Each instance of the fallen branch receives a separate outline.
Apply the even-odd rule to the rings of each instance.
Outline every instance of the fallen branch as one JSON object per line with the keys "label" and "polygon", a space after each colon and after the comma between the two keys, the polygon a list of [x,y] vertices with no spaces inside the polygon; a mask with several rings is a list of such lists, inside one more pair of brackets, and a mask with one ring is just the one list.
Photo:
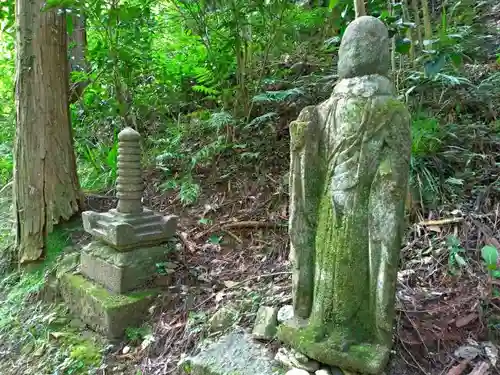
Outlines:
{"label": "fallen branch", "polygon": [[418,369],[425,375],[429,375],[427,372],[416,359],[414,356],[408,349],[401,338],[399,336],[398,338],[403,348],[406,352],[411,358],[415,364]]}
{"label": "fallen branch", "polygon": [[447,218],[436,220],[427,220],[419,222],[418,225],[423,226],[437,226],[451,224],[459,223],[463,221],[465,219],[462,217],[457,217],[455,218]]}
{"label": "fallen branch", "polygon": [[257,221],[241,221],[239,222],[235,222],[221,223],[221,228],[223,229],[240,228],[245,228],[249,227],[254,228],[267,228],[284,227],[288,226],[286,224],[276,223]]}
{"label": "fallen branch", "polygon": [[177,235],[181,240],[184,246],[191,252],[195,252],[196,250],[196,245],[192,242],[188,240],[187,235],[185,232],[181,232],[177,231]]}
{"label": "fallen branch", "polygon": [[229,230],[227,229],[225,229],[224,232],[231,236],[234,239],[239,243],[243,243],[243,241],[236,235]]}

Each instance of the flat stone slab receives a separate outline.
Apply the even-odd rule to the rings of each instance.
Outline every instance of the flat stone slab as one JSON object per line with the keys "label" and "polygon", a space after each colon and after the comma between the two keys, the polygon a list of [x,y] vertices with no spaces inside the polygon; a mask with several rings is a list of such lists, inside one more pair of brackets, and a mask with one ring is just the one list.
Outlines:
{"label": "flat stone slab", "polygon": [[187,358],[179,365],[186,374],[195,375],[270,375],[283,373],[283,370],[276,366],[273,361],[272,354],[265,346],[253,340],[250,335],[238,330],[223,337],[203,350],[196,356]]}
{"label": "flat stone slab", "polygon": [[127,251],[139,247],[159,245],[172,237],[175,233],[177,227],[178,217],[174,215],[164,216],[157,214],[150,210],[144,208],[142,213],[136,214],[130,214],[118,212],[115,208],[104,213],[100,213],[92,211],[86,211],[82,213],[82,220],[85,231],[94,237],[121,251]]}
{"label": "flat stone slab", "polygon": [[364,374],[377,375],[382,373],[389,362],[390,348],[381,345],[366,343],[354,343],[352,344],[344,342],[341,335],[336,337],[335,332],[331,332],[328,336],[323,339],[318,341],[314,336],[314,331],[309,329],[302,323],[297,323],[294,318],[279,326],[277,336],[279,340],[289,345],[310,358],[327,365],[340,367],[344,370],[356,372]]}
{"label": "flat stone slab", "polygon": [[274,307],[270,306],[261,306],[257,313],[256,319],[252,333],[252,336],[257,339],[266,340],[272,340],[276,333],[277,324],[277,315],[278,309]]}
{"label": "flat stone slab", "polygon": [[81,273],[91,280],[95,281],[113,293],[126,293],[140,288],[149,287],[156,273],[156,264],[167,261],[169,253],[174,250],[174,245],[171,241],[162,246],[139,248],[126,252],[121,252],[99,241],[93,241],[84,248],[82,250],[80,259],[81,263]]}
{"label": "flat stone slab", "polygon": [[148,312],[148,309],[157,293],[152,291],[137,293],[133,293],[126,295],[118,295],[112,294],[102,287],[80,275],[66,274],[60,278],[60,291],[63,299],[73,314],[79,316],[82,321],[91,327],[95,331],[104,335],[111,339],[118,339],[122,338],[127,327],[137,327],[141,325]]}

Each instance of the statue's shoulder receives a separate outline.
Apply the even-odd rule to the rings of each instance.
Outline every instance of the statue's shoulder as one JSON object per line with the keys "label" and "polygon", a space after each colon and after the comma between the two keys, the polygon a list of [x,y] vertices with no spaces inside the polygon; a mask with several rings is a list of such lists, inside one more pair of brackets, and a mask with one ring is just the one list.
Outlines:
{"label": "statue's shoulder", "polygon": [[404,102],[397,98],[392,98],[390,104],[393,110],[393,121],[398,122],[399,126],[403,126],[403,128],[409,128],[406,130],[410,131],[411,121],[411,115],[409,110],[407,106]]}
{"label": "statue's shoulder", "polygon": [[313,121],[317,119],[317,106],[315,105],[311,105],[303,108],[300,112],[296,120],[294,121]]}
{"label": "statue's shoulder", "polygon": [[292,121],[289,126],[292,145],[292,149],[296,150],[301,149],[304,145],[307,139],[311,137],[314,133],[318,131],[319,126],[318,119],[319,121],[318,115],[317,106],[312,105],[306,107],[302,109],[298,116],[296,120]]}
{"label": "statue's shoulder", "polygon": [[377,121],[385,120],[390,121],[396,121],[399,123],[405,123],[410,121],[410,114],[408,109],[404,102],[396,97],[388,96],[378,96],[372,105],[372,109],[378,114]]}

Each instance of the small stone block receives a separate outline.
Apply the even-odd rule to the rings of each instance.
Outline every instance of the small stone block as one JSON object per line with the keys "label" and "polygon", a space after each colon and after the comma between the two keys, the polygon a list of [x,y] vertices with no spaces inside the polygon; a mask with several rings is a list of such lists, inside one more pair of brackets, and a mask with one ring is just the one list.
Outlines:
{"label": "small stone block", "polygon": [[94,237],[121,251],[128,251],[136,247],[157,245],[162,243],[174,236],[177,228],[178,217],[174,215],[164,216],[157,214],[150,210],[144,209],[140,214],[130,214],[118,212],[116,209],[112,209],[107,212],[103,213],[91,211],[86,211],[82,213],[82,220],[85,231]]}
{"label": "small stone block", "polygon": [[282,323],[293,318],[294,314],[293,306],[291,305],[283,305],[278,311],[277,317],[278,323]]}
{"label": "small stone block", "polygon": [[263,345],[252,340],[251,336],[243,332],[233,332],[223,337],[200,352],[198,355],[184,359],[179,366],[186,374],[195,375],[204,375],[208,374],[215,375],[274,375],[278,370],[273,368],[272,353]]}
{"label": "small stone block", "polygon": [[277,335],[279,340],[295,348],[309,357],[321,363],[332,366],[337,366],[348,371],[358,372],[363,374],[376,375],[381,374],[388,363],[390,352],[390,348],[382,345],[372,344],[353,344],[342,350],[343,343],[335,338],[335,333],[331,332],[324,340],[317,341],[314,336],[313,331],[305,327],[301,327],[292,321],[289,321],[279,327]]}
{"label": "small stone block", "polygon": [[310,375],[310,373],[308,371],[301,369],[294,368],[288,371],[287,371],[285,375]]}
{"label": "small stone block", "polygon": [[61,277],[60,284],[61,295],[73,314],[79,316],[81,320],[97,332],[106,336],[110,339],[118,339],[122,338],[127,327],[136,327],[141,325],[148,312],[149,307],[156,295],[155,291],[127,294],[129,295],[116,295],[112,294],[97,284],[86,279],[80,275],[66,274]]}
{"label": "small stone block", "polygon": [[257,339],[265,340],[269,340],[273,339],[276,332],[277,324],[277,308],[268,306],[261,306],[258,311],[257,314],[254,327],[252,332],[252,336]]}
{"label": "small stone block", "polygon": [[174,244],[168,243],[162,246],[142,248],[138,248],[128,252],[121,252],[98,241],[90,242],[82,251],[81,256],[81,273],[90,279],[98,283],[113,293],[126,293],[141,288],[148,287],[154,278],[156,271],[156,264],[167,261],[168,253],[174,249]]}

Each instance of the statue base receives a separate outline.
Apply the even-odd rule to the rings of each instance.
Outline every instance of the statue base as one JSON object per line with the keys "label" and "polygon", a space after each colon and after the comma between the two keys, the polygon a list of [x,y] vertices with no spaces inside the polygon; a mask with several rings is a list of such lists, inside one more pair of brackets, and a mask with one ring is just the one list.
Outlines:
{"label": "statue base", "polygon": [[354,343],[349,345],[342,340],[343,335],[332,332],[322,339],[318,340],[314,331],[306,324],[299,324],[292,319],[282,324],[278,329],[278,339],[312,359],[331,366],[336,366],[346,370],[364,374],[377,375],[382,374],[389,361],[390,347],[378,344],[362,343]]}
{"label": "statue base", "polygon": [[178,218],[174,215],[166,216],[159,215],[148,209],[143,209],[142,213],[134,214],[126,214],[119,212],[115,209],[112,209],[107,212],[103,213],[88,211],[82,213],[82,218],[85,231],[90,234],[96,239],[100,240],[120,251],[128,251],[138,247],[152,246],[161,244],[174,235],[176,230]]}

